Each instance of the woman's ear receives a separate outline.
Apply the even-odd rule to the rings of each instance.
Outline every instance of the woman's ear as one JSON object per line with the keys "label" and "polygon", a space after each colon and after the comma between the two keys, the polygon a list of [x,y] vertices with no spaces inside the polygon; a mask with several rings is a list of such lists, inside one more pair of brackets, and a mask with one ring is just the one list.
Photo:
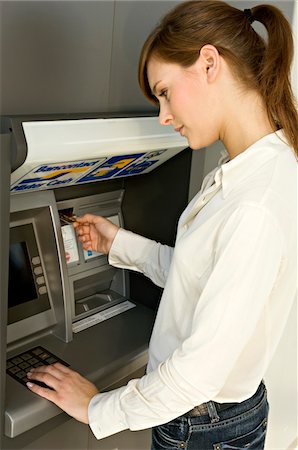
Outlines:
{"label": "woman's ear", "polygon": [[218,50],[213,45],[207,44],[201,48],[200,53],[200,62],[207,77],[207,81],[211,83],[216,80],[217,77],[220,69],[220,56]]}

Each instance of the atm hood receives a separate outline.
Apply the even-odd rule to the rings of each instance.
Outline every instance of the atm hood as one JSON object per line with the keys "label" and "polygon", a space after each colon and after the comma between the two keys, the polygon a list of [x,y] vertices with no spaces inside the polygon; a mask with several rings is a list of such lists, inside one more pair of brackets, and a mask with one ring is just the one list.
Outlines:
{"label": "atm hood", "polygon": [[143,174],[153,170],[188,146],[186,139],[182,137],[170,127],[161,126],[157,117],[131,117],[127,118],[104,118],[49,120],[21,120],[22,133],[14,137],[18,148],[18,139],[23,138],[27,154],[22,164],[12,173],[11,182],[11,194],[44,189],[49,189]]}

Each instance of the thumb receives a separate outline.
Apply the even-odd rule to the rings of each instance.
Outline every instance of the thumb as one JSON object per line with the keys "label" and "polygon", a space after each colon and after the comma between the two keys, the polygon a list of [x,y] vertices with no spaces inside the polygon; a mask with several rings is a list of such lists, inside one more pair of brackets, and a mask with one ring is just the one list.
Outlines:
{"label": "thumb", "polygon": [[88,213],[80,217],[77,217],[75,221],[81,224],[88,223],[95,223],[101,220],[101,218],[102,217],[91,214]]}

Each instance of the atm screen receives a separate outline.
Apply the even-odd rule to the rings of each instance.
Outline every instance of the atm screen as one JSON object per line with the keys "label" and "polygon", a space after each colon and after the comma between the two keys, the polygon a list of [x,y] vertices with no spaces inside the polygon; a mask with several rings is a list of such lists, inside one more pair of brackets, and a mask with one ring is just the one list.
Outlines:
{"label": "atm screen", "polygon": [[10,245],[9,254],[9,278],[8,301],[8,306],[9,308],[32,300],[37,298],[37,294],[28,253],[27,247],[25,242],[18,242]]}
{"label": "atm screen", "polygon": [[9,265],[8,307],[8,324],[13,323],[38,314],[50,308],[49,298],[46,283],[46,275],[41,260],[41,256],[37,244],[37,236],[32,223],[28,223],[11,227],[10,232]]}

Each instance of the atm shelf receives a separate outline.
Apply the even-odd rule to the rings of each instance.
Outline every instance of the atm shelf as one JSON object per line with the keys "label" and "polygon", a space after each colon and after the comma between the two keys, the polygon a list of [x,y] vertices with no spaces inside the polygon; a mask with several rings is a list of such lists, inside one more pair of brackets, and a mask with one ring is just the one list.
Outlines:
{"label": "atm shelf", "polygon": [[[44,336],[37,341],[22,347],[8,355],[8,359],[12,359],[21,353],[23,354],[34,346],[41,346],[60,359],[69,363],[71,367],[96,384],[100,391],[106,390],[113,384],[147,364],[148,345],[154,320],[154,312],[144,306],[137,304],[134,308],[128,310],[123,313],[74,335],[74,339],[69,343],[64,343],[51,334]],[[23,385],[7,375],[7,389],[5,419],[5,435],[11,438],[15,437],[63,413],[57,406],[33,393]]]}

